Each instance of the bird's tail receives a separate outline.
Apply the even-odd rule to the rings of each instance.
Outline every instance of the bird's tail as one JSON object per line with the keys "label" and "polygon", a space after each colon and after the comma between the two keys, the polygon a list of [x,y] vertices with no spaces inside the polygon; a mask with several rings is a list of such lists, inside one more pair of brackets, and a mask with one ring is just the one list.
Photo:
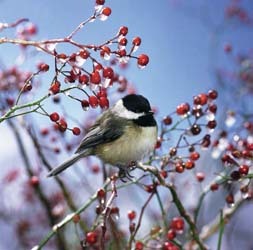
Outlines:
{"label": "bird's tail", "polygon": [[64,170],[72,165],[76,162],[82,157],[85,156],[81,154],[77,154],[73,156],[69,159],[64,162],[59,166],[53,169],[48,173],[47,177],[55,176],[57,175]]}

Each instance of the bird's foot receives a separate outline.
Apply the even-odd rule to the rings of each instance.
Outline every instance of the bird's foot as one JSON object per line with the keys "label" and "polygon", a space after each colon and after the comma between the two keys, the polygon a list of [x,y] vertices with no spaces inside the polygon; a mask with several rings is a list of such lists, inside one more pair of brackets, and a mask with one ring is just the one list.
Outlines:
{"label": "bird's foot", "polygon": [[122,182],[127,182],[127,180],[132,181],[134,177],[134,176],[129,173],[135,169],[135,164],[134,166],[131,162],[131,164],[128,165],[130,166],[117,166],[119,167],[119,171],[118,175]]}

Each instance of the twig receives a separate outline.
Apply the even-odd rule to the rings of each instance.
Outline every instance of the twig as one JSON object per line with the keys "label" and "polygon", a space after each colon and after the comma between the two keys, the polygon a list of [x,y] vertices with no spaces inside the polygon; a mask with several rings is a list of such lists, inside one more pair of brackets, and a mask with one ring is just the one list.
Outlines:
{"label": "twig", "polygon": [[[31,102],[21,105],[15,105],[8,110],[1,118],[0,116],[0,123],[10,118],[10,117],[14,117],[14,116],[10,116],[18,110],[24,109],[26,108],[30,108],[34,106],[41,107],[41,103],[51,95],[49,93],[39,99],[35,101]],[[62,90],[58,93],[64,93],[75,88],[79,88],[76,86],[72,86],[70,87]],[[36,111],[36,107],[35,110],[26,112],[16,115],[15,116],[18,116],[24,114],[30,113],[34,111]]]}
{"label": "twig", "polygon": [[105,241],[105,235],[107,227],[106,226],[107,220],[110,214],[110,208],[114,199],[117,197],[116,180],[116,178],[111,178],[111,188],[112,192],[110,197],[107,202],[105,206],[105,208],[101,214],[101,215],[103,219],[102,221],[103,221],[101,226],[102,230],[101,245],[102,249],[104,249]]}
{"label": "twig", "polygon": [[[42,247],[46,245],[46,244],[54,235],[58,234],[59,229],[60,229],[70,222],[71,222],[74,216],[80,214],[92,204],[97,198],[97,192],[91,196],[88,201],[84,204],[74,213],[72,213],[68,215],[61,221],[53,226],[52,229],[42,241],[37,245],[32,248],[32,250],[38,250],[42,249]],[[104,188],[109,185],[110,181],[108,180],[107,180],[104,185],[103,188]]]}
{"label": "twig", "polygon": [[[14,134],[18,144],[22,159],[23,159],[26,169],[27,173],[29,177],[33,176],[32,168],[30,162],[29,158],[26,152],[25,147],[19,132],[12,120],[9,120],[8,123],[10,126]],[[38,196],[40,200],[42,205],[46,211],[48,219],[49,219],[49,223],[51,226],[54,225],[55,221],[53,214],[52,215],[50,204],[45,195],[40,185],[34,186],[35,190],[35,191]],[[58,234],[57,237],[57,244],[59,249],[65,250],[66,248],[65,238],[60,234]]]}
{"label": "twig", "polygon": [[220,184],[224,182],[223,178],[220,175],[216,177],[210,184],[206,186],[199,198],[198,203],[195,210],[194,211],[194,221],[195,225],[197,223],[197,219],[202,205],[203,201],[206,196],[210,191],[211,190],[210,188],[213,183],[215,183]]}
{"label": "twig", "polygon": [[158,169],[152,166],[148,166],[144,165],[141,163],[140,163],[136,166],[139,168],[145,171],[146,171],[150,172],[156,176],[159,182],[159,184],[169,189],[173,199],[173,201],[178,210],[179,214],[184,218],[189,226],[192,237],[194,240],[198,245],[201,250],[205,250],[207,249],[206,247],[199,236],[198,233],[196,226],[194,222],[190,216],[186,211],[184,207],[177,194],[176,190],[175,190],[173,185],[165,183],[164,179],[160,176]]}
{"label": "twig", "polygon": [[137,233],[140,227],[141,223],[144,213],[145,210],[149,202],[150,202],[156,191],[152,193],[151,194],[148,198],[147,201],[146,201],[141,209],[140,215],[138,221],[137,225],[134,231],[131,235],[128,243],[127,249],[130,250],[132,249],[132,245],[133,241],[134,240]]}
{"label": "twig", "polygon": [[223,216],[223,212],[221,209],[220,214],[220,218],[219,229],[220,227],[219,234],[218,243],[217,250],[221,250],[222,237],[223,235],[224,229],[224,225],[225,225]]}
{"label": "twig", "polygon": [[12,23],[0,23],[0,31],[1,31],[7,28],[13,28],[20,24],[20,23],[24,22],[28,22],[30,20],[27,18],[22,18],[20,19],[19,19],[16,21]]}
{"label": "twig", "polygon": [[93,15],[86,20],[80,23],[67,37],[67,39],[72,39],[73,36],[81,29],[86,25],[84,24],[86,24],[92,21],[93,20],[95,20],[98,15],[96,11]]}
{"label": "twig", "polygon": [[[220,226],[220,216],[217,216],[215,219],[208,224],[203,227],[199,235],[202,240],[206,240],[215,233],[217,232]],[[228,207],[223,208],[222,212],[223,216],[224,224],[227,224],[234,213],[238,210],[245,200],[243,197],[240,197],[235,203],[233,206],[228,208]]]}

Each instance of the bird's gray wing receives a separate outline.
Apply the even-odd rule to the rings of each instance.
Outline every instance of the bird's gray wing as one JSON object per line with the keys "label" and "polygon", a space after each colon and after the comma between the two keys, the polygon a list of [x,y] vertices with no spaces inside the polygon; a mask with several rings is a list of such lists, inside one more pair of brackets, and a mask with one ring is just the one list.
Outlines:
{"label": "bird's gray wing", "polygon": [[[75,153],[79,153],[82,152],[87,149],[101,144],[110,142],[115,140],[120,137],[123,133],[124,132],[122,126],[120,126],[120,120],[117,116],[116,118],[112,113],[106,113],[100,117],[97,121],[88,131],[88,132],[81,142],[78,148]],[[113,118],[112,120],[112,116],[114,116]]]}

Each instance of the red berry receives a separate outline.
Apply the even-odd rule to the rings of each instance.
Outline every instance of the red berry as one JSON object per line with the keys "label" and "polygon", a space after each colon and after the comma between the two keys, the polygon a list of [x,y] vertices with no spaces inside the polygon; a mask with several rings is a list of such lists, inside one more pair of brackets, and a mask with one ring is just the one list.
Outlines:
{"label": "red berry", "polygon": [[119,32],[119,36],[120,35],[126,36],[128,32],[128,27],[124,26],[120,27],[118,34]]}
{"label": "red berry", "polygon": [[133,38],[132,44],[135,46],[139,46],[141,43],[141,38],[140,37],[137,37]]}
{"label": "red berry", "polygon": [[111,53],[111,49],[109,47],[105,46],[103,46],[100,52],[100,56],[103,58],[109,57],[108,58],[108,60]]}
{"label": "red berry", "polygon": [[89,103],[92,108],[96,108],[98,106],[99,102],[97,97],[95,96],[90,96],[89,99]]}
{"label": "red berry", "polygon": [[26,32],[30,35],[35,35],[36,34],[38,30],[37,31],[37,26],[34,24],[30,23],[26,28]]}
{"label": "red berry", "polygon": [[90,52],[87,50],[81,50],[79,53],[79,55],[81,58],[86,59],[90,56]]}
{"label": "red berry", "polygon": [[99,105],[102,109],[106,109],[109,108],[109,101],[107,97],[103,97],[99,98]]}
{"label": "red berry", "polygon": [[41,63],[37,66],[40,71],[47,72],[49,69],[49,65],[44,63]]}
{"label": "red berry", "polygon": [[184,168],[185,170],[183,163],[181,162],[177,162],[175,166],[175,171],[178,173],[180,173],[184,172]]}
{"label": "red berry", "polygon": [[132,210],[130,211],[128,211],[128,219],[130,220],[134,220],[136,217],[136,212]]}
{"label": "red berry", "polygon": [[50,117],[51,121],[55,122],[59,120],[60,117],[58,113],[56,112],[52,113],[51,112]]}
{"label": "red berry", "polygon": [[156,144],[155,145],[155,149],[159,149],[160,148],[162,143],[162,139],[160,138],[158,138]]}
{"label": "red berry", "polygon": [[126,46],[128,41],[125,37],[124,37],[120,39],[118,43],[120,44],[118,45],[125,46]]}
{"label": "red berry", "polygon": [[201,146],[205,148],[209,147],[209,146],[211,143],[210,135],[208,134],[206,134],[203,138],[201,144]]}
{"label": "red berry", "polygon": [[106,78],[112,79],[114,76],[114,72],[112,68],[111,67],[107,67],[103,69],[103,77]]}
{"label": "red berry", "polygon": [[207,95],[202,93],[203,94],[199,94],[199,95],[194,97],[194,104],[197,105],[202,105],[202,106],[206,104],[208,100],[208,96]]}
{"label": "red berry", "polygon": [[127,55],[127,53],[125,49],[121,49],[123,50],[120,50],[116,53],[121,57],[123,57]]}
{"label": "red berry", "polygon": [[253,158],[253,153],[252,153],[248,150],[243,150],[242,153],[243,158],[249,159]]}
{"label": "red berry", "polygon": [[180,231],[184,230],[184,221],[182,217],[174,217],[171,222],[170,227],[172,229],[176,231]]}
{"label": "red berry", "polygon": [[85,109],[89,107],[89,102],[86,100],[82,100],[81,103],[82,107]]}
{"label": "red berry", "polygon": [[29,181],[30,183],[30,185],[35,186],[37,186],[39,184],[39,180],[38,176],[31,176]]}
{"label": "red berry", "polygon": [[42,128],[40,131],[41,135],[44,136],[48,135],[49,133],[49,132],[48,128]]}
{"label": "red berry", "polygon": [[84,74],[80,75],[79,76],[79,83],[84,84],[88,84],[89,80],[89,79],[88,75]]}
{"label": "red berry", "polygon": [[243,193],[248,193],[249,189],[250,188],[246,185],[247,186],[242,186],[240,187],[240,191]]}
{"label": "red berry", "polygon": [[187,103],[183,103],[179,105],[178,105],[176,109],[176,113],[179,115],[185,115],[188,111],[189,113],[190,107],[191,106]]}
{"label": "red berry", "polygon": [[235,181],[239,180],[241,177],[241,175],[239,171],[233,171],[230,175],[231,178]]}
{"label": "red berry", "polygon": [[169,125],[172,124],[172,118],[169,116],[167,116],[163,118],[163,122],[165,125]]}
{"label": "red berry", "polygon": [[77,53],[76,55],[76,53],[72,53],[69,57],[69,61],[71,62],[75,62],[76,60]]}
{"label": "red berry", "polygon": [[105,197],[106,193],[104,189],[99,189],[97,192],[97,197],[101,199]]}
{"label": "red berry", "polygon": [[56,80],[57,81],[54,81],[51,85],[49,90],[51,90],[49,91],[53,93],[51,94],[56,94],[60,92],[60,86],[61,86],[60,82]]}
{"label": "red berry", "polygon": [[94,63],[94,71],[99,71],[103,69],[103,68],[102,64],[98,63]]}
{"label": "red berry", "polygon": [[97,233],[93,231],[92,232],[88,232],[86,235],[86,242],[90,244],[91,245],[95,244],[97,241]]}
{"label": "red berry", "polygon": [[171,242],[165,242],[163,245],[163,250],[179,250],[179,248]]}
{"label": "red berry", "polygon": [[75,135],[80,135],[81,131],[80,128],[76,127],[75,126],[72,130],[72,133]]}
{"label": "red berry", "polygon": [[218,97],[218,92],[215,90],[209,90],[208,92],[208,96],[209,98],[214,100],[215,99]]}
{"label": "red berry", "polygon": [[230,44],[225,44],[224,46],[224,50],[226,53],[230,53],[232,50],[232,45]]}
{"label": "red berry", "polygon": [[163,178],[167,178],[168,177],[168,173],[164,170],[162,170],[161,169],[160,174]]}
{"label": "red berry", "polygon": [[93,71],[91,74],[90,79],[91,83],[95,84],[99,84],[101,81],[101,77],[98,71]]}
{"label": "red berry", "polygon": [[62,59],[67,59],[67,55],[63,53],[60,54],[59,55],[58,53],[57,58]]}
{"label": "red berry", "polygon": [[106,0],[96,0],[96,4],[99,5],[104,5],[105,1]]}
{"label": "red berry", "polygon": [[14,98],[7,97],[6,99],[6,103],[10,106],[13,106],[15,102]]}
{"label": "red berry", "polygon": [[215,191],[218,190],[219,186],[217,183],[212,183],[214,184],[211,184],[210,189],[211,191]]}
{"label": "red berry", "polygon": [[193,161],[195,161],[199,159],[200,155],[198,152],[192,152],[190,155],[190,159]]}
{"label": "red berry", "polygon": [[148,191],[146,192],[151,193],[155,191],[156,187],[156,185],[151,184],[149,185],[145,185],[144,187],[145,191]]}
{"label": "red berry", "polygon": [[213,129],[217,126],[217,124],[216,120],[210,120],[212,121],[208,121],[207,126],[208,128]]}
{"label": "red berry", "polygon": [[193,135],[197,135],[201,133],[201,129],[199,125],[197,124],[196,124],[192,125],[192,127],[190,129],[190,130]]}
{"label": "red berry", "polygon": [[190,160],[187,160],[185,163],[185,168],[187,169],[191,169],[195,167],[195,165],[194,161]]}
{"label": "red berry", "polygon": [[111,214],[119,214],[119,208],[117,207],[112,207],[110,211]]}
{"label": "red berry", "polygon": [[177,153],[177,148],[173,147],[171,149],[170,147],[169,154],[171,157],[172,157],[176,155]]}
{"label": "red berry", "polygon": [[234,198],[233,194],[228,194],[226,197],[226,202],[229,204],[234,204]]}
{"label": "red berry", "polygon": [[91,166],[91,171],[95,174],[100,172],[100,168],[98,164],[95,164]]}
{"label": "red berry", "polygon": [[215,114],[217,110],[217,105],[215,104],[210,104],[208,107],[208,108],[210,112]]}
{"label": "red berry", "polygon": [[67,128],[67,122],[62,118],[61,118],[58,123],[57,126],[58,124],[58,128],[60,132],[65,132]]}
{"label": "red berry", "polygon": [[169,229],[168,233],[167,231],[167,236],[168,240],[172,240],[176,237],[176,233],[173,229]]}
{"label": "red berry", "polygon": [[112,11],[111,12],[111,8],[109,7],[105,7],[104,9],[103,7],[102,14],[106,16],[110,16]]}
{"label": "red berry", "polygon": [[139,66],[146,66],[149,62],[149,58],[146,54],[142,54],[138,56],[137,62]]}
{"label": "red berry", "polygon": [[247,165],[241,165],[239,168],[239,173],[243,175],[247,175],[249,170],[249,166]]}
{"label": "red berry", "polygon": [[143,250],[144,248],[144,244],[142,242],[138,241],[135,243],[135,250]]}
{"label": "red berry", "polygon": [[32,84],[29,82],[25,84],[24,87],[24,91],[28,91],[32,90]]}
{"label": "red berry", "polygon": [[196,179],[200,182],[202,182],[205,178],[205,174],[202,172],[197,172],[196,175]]}
{"label": "red berry", "polygon": [[97,94],[98,99],[99,98],[103,97],[107,97],[107,92],[105,88],[101,88],[99,92]]}
{"label": "red berry", "polygon": [[135,230],[135,223],[130,223],[129,228],[130,233],[133,233]]}

